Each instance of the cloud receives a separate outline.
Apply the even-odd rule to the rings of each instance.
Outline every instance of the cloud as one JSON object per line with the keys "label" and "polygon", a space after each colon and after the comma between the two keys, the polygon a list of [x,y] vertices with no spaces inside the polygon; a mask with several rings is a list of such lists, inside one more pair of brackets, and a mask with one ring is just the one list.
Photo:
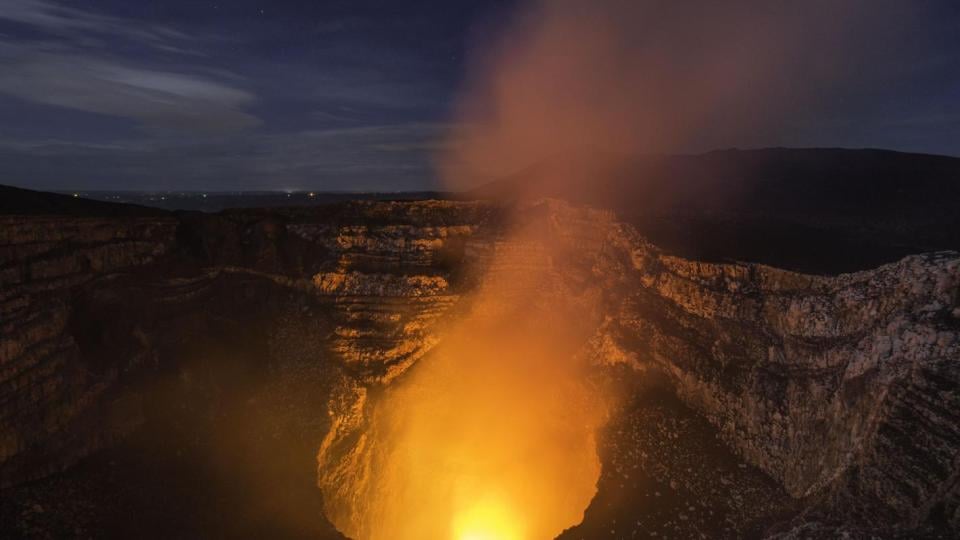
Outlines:
{"label": "cloud", "polygon": [[63,5],[45,0],[4,0],[3,7],[0,11],[0,19],[29,26],[50,34],[76,37],[89,34],[127,38],[149,44],[161,49],[178,49],[176,42],[190,40],[190,36],[166,26],[137,24],[127,20]]}
{"label": "cloud", "polygon": [[251,93],[199,76],[131,67],[120,63],[86,55],[22,51],[9,55],[9,47],[0,47],[0,64],[7,76],[0,78],[0,92],[28,101],[136,120],[148,129],[186,131],[202,133],[218,133],[234,131],[258,125],[259,119],[241,110],[255,100]]}
{"label": "cloud", "polygon": [[228,133],[259,125],[260,120],[245,110],[255,101],[254,93],[236,87],[236,77],[221,74],[216,77],[208,70],[203,74],[177,72],[156,68],[139,58],[135,60],[118,58],[110,52],[118,40],[133,41],[152,50],[180,56],[194,56],[189,47],[195,40],[182,32],[162,26],[149,25],[40,0],[5,0],[0,19],[26,26],[44,35],[45,39],[0,41],[0,67],[5,75],[0,80],[0,93],[31,102],[133,120],[150,132]]}
{"label": "cloud", "polygon": [[82,143],[60,140],[36,140],[0,139],[0,157],[5,173],[0,182],[36,189],[207,189],[278,189],[301,188],[354,191],[398,191],[430,188],[433,175],[430,148],[444,139],[450,128],[447,124],[413,123],[267,134],[253,133],[185,139],[163,138],[144,140],[123,140],[101,143]]}

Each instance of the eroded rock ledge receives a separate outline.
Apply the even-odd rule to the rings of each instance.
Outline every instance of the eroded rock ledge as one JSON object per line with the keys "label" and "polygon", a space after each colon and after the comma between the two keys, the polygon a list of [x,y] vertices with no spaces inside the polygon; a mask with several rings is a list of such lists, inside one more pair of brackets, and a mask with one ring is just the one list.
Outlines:
{"label": "eroded rock ledge", "polygon": [[0,483],[9,484],[50,474],[120,437],[139,421],[136,386],[130,383],[177,353],[166,341],[190,324],[202,306],[224,305],[217,316],[269,310],[264,295],[323,322],[324,359],[338,366],[338,389],[330,405],[332,427],[320,451],[320,484],[330,505],[343,511],[352,504],[342,486],[364,461],[362,442],[365,415],[378,389],[415,365],[442,337],[443,314],[468,308],[472,293],[498,277],[494,254],[512,250],[526,255],[506,259],[539,268],[537,283],[511,283],[520,291],[534,287],[546,297],[577,296],[601,321],[580,352],[598,366],[622,364],[641,374],[650,369],[666,374],[681,399],[716,427],[729,447],[781,483],[792,496],[835,508],[866,524],[909,527],[935,520],[952,530],[960,528],[960,260],[957,253],[920,254],[873,270],[834,277],[808,276],[759,265],[698,263],[664,254],[610,214],[546,200],[519,214],[549,230],[552,246],[515,245],[504,234],[503,209],[475,202],[354,203],[316,209],[236,212],[207,216],[189,214],[142,218],[3,217],[0,226],[0,325]]}

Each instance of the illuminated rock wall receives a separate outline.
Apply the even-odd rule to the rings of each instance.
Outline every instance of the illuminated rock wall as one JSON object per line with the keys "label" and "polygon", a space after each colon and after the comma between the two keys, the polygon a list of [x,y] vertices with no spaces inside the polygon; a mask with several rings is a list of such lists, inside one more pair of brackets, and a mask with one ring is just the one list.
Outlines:
{"label": "illuminated rock wall", "polygon": [[176,361],[185,341],[206,339],[198,331],[213,320],[276,336],[283,335],[282,321],[269,320],[279,304],[307,319],[322,319],[324,351],[303,350],[323,362],[336,357],[345,369],[365,383],[391,378],[411,364],[433,343],[429,327],[458,297],[453,271],[463,257],[463,238],[494,217],[491,211],[476,205],[426,202],[414,205],[356,203],[299,211],[112,217],[5,216],[0,232],[0,486],[57,472],[98,448],[111,444],[141,422],[140,394],[130,381]]}
{"label": "illuminated rock wall", "polygon": [[[666,372],[681,398],[716,426],[729,446],[783,484],[793,496],[815,496],[868,521],[918,523],[932,518],[959,526],[960,489],[955,480],[960,470],[960,367],[960,259],[956,253],[919,255],[869,271],[835,277],[808,276],[752,264],[707,264],[675,258],[663,253],[607,213],[572,209],[556,201],[536,205],[519,214],[549,230],[548,247],[505,240],[500,210],[480,203],[419,202],[415,203],[354,203],[316,209],[230,212],[206,216],[187,214],[145,218],[4,217],[0,233],[0,483],[11,483],[61,470],[87,453],[111,443],[139,422],[135,397],[126,380],[170,360],[165,341],[203,316],[204,306],[217,305],[217,316],[246,321],[241,313],[272,313],[267,305],[282,304],[306,319],[321,321],[323,352],[303,351],[338,366],[339,390],[329,406],[333,426],[319,451],[319,483],[333,512],[350,513],[371,449],[363,439],[368,417],[383,388],[411,368],[442,340],[444,315],[468,311],[486,282],[507,281],[520,297],[533,291],[546,302],[577,294],[596,329],[578,353],[598,367],[614,363]],[[499,261],[542,266],[549,279],[517,281]],[[92,340],[85,330],[106,324],[106,334]],[[495,257],[509,251],[525,257]]]}
{"label": "illuminated rock wall", "polygon": [[[849,513],[871,524],[918,524],[936,515],[957,526],[957,457],[960,450],[960,367],[960,303],[960,260],[955,252],[914,256],[874,270],[835,277],[809,276],[758,265],[697,263],[665,255],[637,235],[630,226],[551,203],[541,218],[552,231],[547,237],[564,244],[565,261],[539,261],[552,267],[553,281],[514,285],[537,288],[542,295],[570,293],[559,284],[581,283],[596,290],[606,321],[580,352],[598,364],[627,363],[639,371],[655,368],[668,374],[681,398],[711,421],[734,450],[778,480],[796,497],[828,495],[839,515]],[[320,456],[320,481],[335,505],[341,503],[352,477],[365,466],[363,452],[371,452],[357,401],[336,402],[331,414],[354,419],[331,434]],[[537,246],[498,246],[494,249],[539,253]],[[487,277],[494,280],[502,269],[492,268]]]}
{"label": "illuminated rock wall", "polygon": [[628,296],[613,327],[614,340],[671,375],[680,397],[716,425],[729,445],[779,481],[796,497],[830,492],[835,498],[833,504],[874,523],[917,523],[928,518],[934,506],[943,503],[940,510],[956,527],[958,486],[954,483],[960,439],[958,363],[960,359],[960,312],[958,308],[960,265],[956,252],[916,256],[870,271],[830,278],[806,276],[762,266],[701,264],[652,253],[634,253],[638,278],[647,285]]}

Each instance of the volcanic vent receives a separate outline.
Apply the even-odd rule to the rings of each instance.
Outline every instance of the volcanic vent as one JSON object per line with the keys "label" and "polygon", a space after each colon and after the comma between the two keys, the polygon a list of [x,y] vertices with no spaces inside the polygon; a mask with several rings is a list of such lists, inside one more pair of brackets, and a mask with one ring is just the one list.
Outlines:
{"label": "volcanic vent", "polygon": [[[812,150],[691,151],[736,145],[823,144],[816,118],[840,135],[837,110],[888,100],[863,97],[881,47],[909,48],[912,9],[863,2],[694,2],[533,0],[525,2],[476,48],[448,123],[439,126],[420,95],[409,100],[427,125],[378,98],[369,106],[400,125],[378,125],[362,111],[304,116],[334,122],[321,131],[289,118],[289,105],[256,107],[282,115],[248,139],[223,133],[203,144],[215,177],[240,167],[310,178],[316,150],[346,134],[353,143],[326,147],[346,171],[374,175],[387,168],[413,185],[428,146],[443,189],[479,189],[441,200],[386,201],[371,193],[341,204],[197,214],[100,203],[0,187],[0,533],[28,537],[298,537],[420,540],[677,537],[956,537],[960,528],[960,262],[957,214],[959,159],[878,151]],[[58,90],[40,102],[100,113],[86,95],[61,99],[64,88],[97,88],[113,72],[145,80],[144,108],[201,94],[188,110],[204,109],[220,84],[186,84],[187,75],[110,67],[114,57],[105,50],[92,84],[67,84],[38,70]],[[197,145],[126,143],[88,147],[89,152],[122,152],[120,172],[149,155],[163,157]],[[56,47],[27,30],[30,46],[11,49],[15,65],[57,59]],[[74,147],[39,139],[6,146],[41,162]],[[120,107],[118,116],[166,131],[189,123]],[[282,165],[261,161],[258,144],[271,151],[294,149]],[[929,59],[907,55],[899,68],[911,75]],[[122,20],[90,17],[76,35]],[[236,144],[245,159],[224,161],[220,144]],[[124,39],[182,35],[168,30],[124,35]],[[230,75],[210,65],[188,70],[198,76]],[[278,124],[299,126],[288,146]],[[233,108],[252,100],[253,93],[235,91]],[[427,68],[447,81],[446,59]],[[46,22],[42,35],[74,36]],[[91,73],[54,62],[68,77]],[[386,133],[406,133],[417,140],[389,141]],[[257,119],[227,107],[246,125]],[[288,193],[256,199],[294,201]],[[16,24],[55,17],[10,18]]]}
{"label": "volcanic vent", "polygon": [[[860,509],[853,526],[923,522],[933,501],[911,499],[916,488],[936,499],[955,490],[945,477],[908,480],[913,487],[896,488],[882,481],[884,464],[920,450],[925,459],[940,459],[920,448],[892,450],[888,432],[914,414],[891,403],[923,390],[904,379],[918,369],[934,378],[951,377],[950,363],[957,353],[955,302],[958,261],[952,254],[913,257],[875,271],[832,278],[805,276],[760,266],[699,264],[664,255],[609,214],[546,200],[525,208],[526,221],[464,240],[467,293],[434,329],[440,344],[388,384],[353,378],[331,404],[334,426],[319,451],[319,477],[328,515],[339,528],[354,537],[543,538],[577,524],[586,508],[586,521],[576,529],[596,536],[599,521],[624,536],[642,531],[685,534],[758,535],[803,507],[823,512],[821,519],[831,523],[849,505]],[[649,429],[665,434],[669,450],[664,455],[648,438],[633,450],[625,446],[626,426],[639,416],[655,419]],[[626,487],[631,470],[644,483],[632,489],[656,499],[637,504]],[[666,398],[666,409],[656,394],[671,387],[682,402]],[[623,475],[611,482],[609,469],[600,478],[599,459]],[[931,436],[942,428],[956,432],[954,420],[944,416]],[[896,329],[895,346],[879,349],[890,329]],[[624,452],[643,465],[623,470]],[[826,507],[816,501],[830,492],[836,498]],[[727,446],[708,442],[718,436]]]}
{"label": "volcanic vent", "polygon": [[[328,511],[335,524],[354,538],[548,538],[579,522],[594,493],[600,469],[594,434],[603,416],[605,395],[591,383],[586,359],[576,353],[602,322],[602,288],[591,280],[590,268],[581,266],[602,245],[589,235],[594,229],[561,231],[545,217],[550,205],[533,210],[525,223],[515,223],[487,238],[471,238],[464,247],[471,260],[463,278],[473,288],[435,330],[443,337],[437,347],[380,393],[363,409],[368,416],[357,434],[331,432],[320,453],[321,486],[325,491]],[[355,435],[355,446],[344,451],[341,440]],[[572,232],[587,237],[565,238],[553,235]],[[411,514],[411,507],[431,510]],[[566,265],[562,272],[551,261]],[[587,248],[592,254],[575,253]]]}

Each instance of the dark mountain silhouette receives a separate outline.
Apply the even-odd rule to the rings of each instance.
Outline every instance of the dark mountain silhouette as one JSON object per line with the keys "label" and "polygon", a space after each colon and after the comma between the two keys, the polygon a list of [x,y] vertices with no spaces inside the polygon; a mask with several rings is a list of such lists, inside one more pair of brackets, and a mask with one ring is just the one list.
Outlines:
{"label": "dark mountain silhouette", "polygon": [[779,149],[723,150],[696,155],[677,155],[598,160],[591,156],[572,156],[549,161],[470,192],[470,197],[502,199],[548,196],[574,200],[612,209],[664,248],[692,258],[715,260],[738,259],[772,264],[812,272],[832,273],[859,269],[894,260],[910,253],[960,248],[960,158],[879,150]]}
{"label": "dark mountain silhouette", "polygon": [[[943,250],[960,250],[960,158],[879,150],[805,149],[720,150],[697,155],[667,155],[597,159],[596,153],[558,157],[460,195],[455,198],[509,200],[519,198],[555,197],[614,210],[653,241],[672,253],[701,260],[758,262],[805,272],[832,274],[869,268],[915,253]],[[145,216],[165,214],[164,210],[138,205],[113,203],[0,185],[0,214],[54,214],[84,216]],[[299,204],[326,204],[346,199],[404,199],[447,198],[451,194],[427,192],[403,194],[320,194]],[[227,195],[212,208],[297,205],[284,196],[256,193]]]}
{"label": "dark mountain silhouette", "polygon": [[154,216],[168,214],[164,210],[137,205],[106,202],[48,192],[37,191],[9,186],[0,185],[0,215],[55,215],[112,217],[131,216]]}

